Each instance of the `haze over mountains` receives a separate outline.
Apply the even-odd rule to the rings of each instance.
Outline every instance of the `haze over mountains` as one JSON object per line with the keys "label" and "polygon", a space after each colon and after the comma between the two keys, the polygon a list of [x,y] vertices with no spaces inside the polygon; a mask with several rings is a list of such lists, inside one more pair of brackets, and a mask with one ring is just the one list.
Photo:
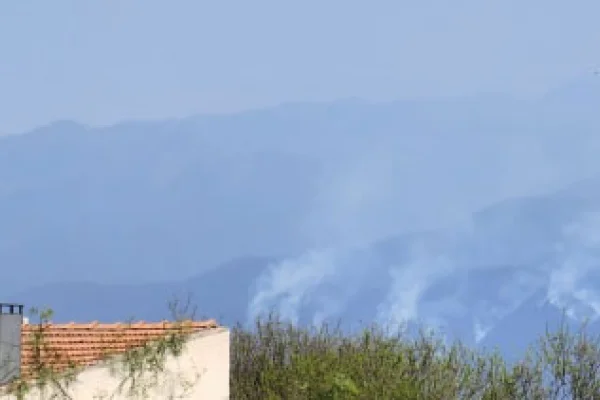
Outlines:
{"label": "haze over mountains", "polygon": [[[166,302],[172,294],[192,293],[202,313],[233,324],[269,310],[304,323],[340,317],[349,322],[411,320],[443,327],[449,334],[474,342],[512,346],[543,331],[546,319],[556,320],[564,307],[575,319],[600,316],[597,269],[600,239],[600,113],[600,80],[584,78],[532,102],[489,95],[460,99],[433,99],[373,104],[354,99],[322,104],[294,104],[224,116],[197,116],[179,120],[127,122],[113,126],[93,128],[63,120],[24,134],[0,137],[0,262],[3,267],[4,298],[32,305],[48,304],[56,309],[58,319],[162,318]],[[516,339],[513,332],[516,321],[527,330]]]}

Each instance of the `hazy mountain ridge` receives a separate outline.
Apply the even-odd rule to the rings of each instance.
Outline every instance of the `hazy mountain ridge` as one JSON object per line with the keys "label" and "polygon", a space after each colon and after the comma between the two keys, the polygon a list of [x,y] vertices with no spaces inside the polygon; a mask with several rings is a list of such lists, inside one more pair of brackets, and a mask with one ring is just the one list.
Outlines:
{"label": "hazy mountain ridge", "polygon": [[[146,319],[163,318],[170,293],[200,293],[200,311],[228,322],[243,321],[264,310],[277,308],[284,316],[304,322],[340,317],[349,322],[398,319],[412,319],[447,327],[450,333],[472,341],[493,343],[510,319],[533,320],[526,315],[541,304],[550,315],[565,305],[576,317],[598,315],[600,301],[593,290],[597,220],[600,203],[600,182],[594,178],[569,187],[568,183],[599,175],[600,119],[590,102],[600,105],[599,86],[593,81],[583,95],[585,107],[578,108],[581,89],[561,89],[533,103],[491,96],[460,99],[381,103],[354,101],[314,104],[293,104],[225,116],[201,116],[157,122],[129,122],[95,129],[64,120],[29,133],[0,137],[0,263],[11,272],[2,279],[11,290],[10,301],[51,305],[66,319],[122,319],[132,315]],[[268,255],[269,262],[242,258],[254,254]],[[227,268],[214,266],[242,257]]]}
{"label": "hazy mountain ridge", "polygon": [[[0,227],[0,263],[13,266],[43,282],[57,277],[111,281],[132,281],[140,278],[135,269],[144,266],[148,279],[167,279],[165,258],[185,276],[233,257],[249,254],[285,254],[302,251],[306,246],[327,246],[341,222],[361,207],[357,231],[365,231],[369,239],[444,223],[498,199],[540,190],[566,180],[547,166],[550,162],[532,150],[545,141],[531,132],[525,107],[517,101],[482,100],[378,103],[355,102],[289,105],[228,116],[211,116],[156,122],[131,122],[98,129],[63,121],[24,134],[0,138],[0,201],[3,223]],[[582,175],[589,169],[583,156],[567,166]],[[572,141],[560,144],[561,150],[577,153]],[[56,271],[47,275],[41,263],[50,263]],[[525,177],[517,172],[526,162],[530,171]],[[260,235],[253,234],[253,226],[264,226]],[[169,257],[151,251],[160,248]],[[575,147],[590,148],[587,142]],[[193,247],[205,247],[201,254]],[[475,164],[482,171],[472,171]],[[19,279],[22,288],[28,284]]]}

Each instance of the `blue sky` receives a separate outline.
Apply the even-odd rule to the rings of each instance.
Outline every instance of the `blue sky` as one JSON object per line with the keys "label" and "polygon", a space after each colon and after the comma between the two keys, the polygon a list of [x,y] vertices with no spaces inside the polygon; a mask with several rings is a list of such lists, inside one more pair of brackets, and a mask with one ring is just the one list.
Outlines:
{"label": "blue sky", "polygon": [[556,0],[500,1],[453,0],[405,1],[238,1],[100,1],[28,1],[1,2],[0,12],[0,133],[18,132],[59,119],[74,119],[95,125],[133,118],[159,118],[207,112],[226,112],[292,101],[333,99],[352,96],[376,100],[499,92],[531,97],[593,71],[600,63],[600,2],[589,0],[570,2]]}

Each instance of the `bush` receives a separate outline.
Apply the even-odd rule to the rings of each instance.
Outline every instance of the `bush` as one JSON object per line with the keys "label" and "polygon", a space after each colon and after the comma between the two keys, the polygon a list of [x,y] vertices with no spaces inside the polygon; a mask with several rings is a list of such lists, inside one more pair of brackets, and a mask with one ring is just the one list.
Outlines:
{"label": "bush", "polygon": [[271,316],[257,322],[253,330],[248,330],[239,326],[233,329],[231,347],[231,398],[237,400],[274,399],[383,399],[484,399],[600,399],[600,356],[598,340],[588,337],[584,329],[572,335],[563,323],[556,333],[547,332],[519,361],[510,365],[498,354],[472,350],[458,342],[448,345],[434,335],[422,333],[416,338],[397,332],[391,334],[375,326],[353,334],[344,334],[339,327],[331,328],[325,324],[319,327],[300,328]]}

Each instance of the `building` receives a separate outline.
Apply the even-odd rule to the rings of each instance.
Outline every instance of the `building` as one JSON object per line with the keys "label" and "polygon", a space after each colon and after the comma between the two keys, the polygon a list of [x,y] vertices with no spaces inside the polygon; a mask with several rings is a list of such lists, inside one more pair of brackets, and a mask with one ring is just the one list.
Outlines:
{"label": "building", "polygon": [[24,399],[39,399],[50,398],[53,393],[66,394],[73,399],[124,399],[141,397],[151,399],[209,399],[220,400],[229,398],[229,331],[212,320],[204,321],[163,322],[151,323],[144,322],[105,324],[98,323],[32,324],[23,318],[23,306],[18,304],[0,304],[0,383],[1,387],[0,400],[16,399],[16,395],[6,392],[20,385],[28,388]]}

